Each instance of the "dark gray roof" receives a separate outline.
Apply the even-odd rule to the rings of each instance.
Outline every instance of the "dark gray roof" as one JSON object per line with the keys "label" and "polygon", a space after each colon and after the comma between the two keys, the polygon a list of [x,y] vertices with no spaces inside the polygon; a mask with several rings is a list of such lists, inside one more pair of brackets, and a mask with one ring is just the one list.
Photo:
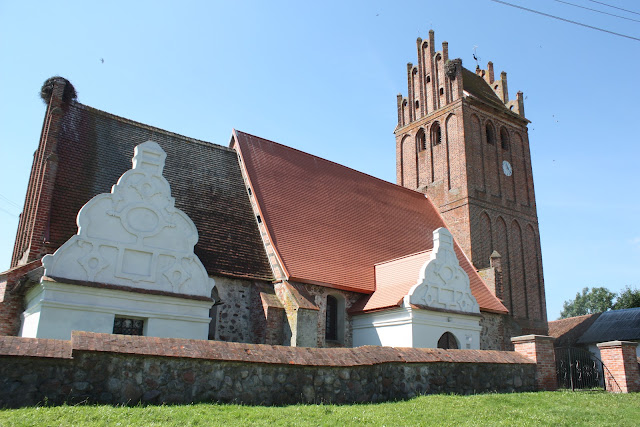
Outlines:
{"label": "dark gray roof", "polygon": [[77,232],[76,216],[80,208],[95,195],[109,192],[122,174],[130,168],[135,146],[149,140],[157,142],[167,153],[164,175],[170,184],[176,207],[182,210],[192,219],[199,233],[199,239],[194,249],[209,274],[266,280],[273,280],[272,274],[241,172],[236,152],[229,148],[197,140],[122,118],[78,103],[70,103],[63,117],[57,145],[58,167],[55,183],[50,221],[50,242],[55,249]]}
{"label": "dark gray roof", "polygon": [[480,76],[477,75],[473,72],[464,68],[462,69],[463,85],[463,89],[486,103],[500,109],[504,109],[508,111],[508,109],[485,80]]}
{"label": "dark gray roof", "polygon": [[615,310],[604,312],[600,316],[591,326],[578,341],[579,344],[584,344],[604,342],[615,340],[640,340],[640,308],[630,308],[632,309]]}

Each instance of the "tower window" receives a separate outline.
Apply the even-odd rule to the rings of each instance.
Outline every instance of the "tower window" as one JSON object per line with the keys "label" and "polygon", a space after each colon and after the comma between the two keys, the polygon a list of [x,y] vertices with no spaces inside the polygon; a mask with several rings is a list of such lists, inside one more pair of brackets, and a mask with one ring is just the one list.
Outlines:
{"label": "tower window", "polygon": [[416,100],[415,103],[415,108],[418,109],[419,107],[419,100]]}
{"label": "tower window", "polygon": [[457,341],[455,337],[452,333],[448,332],[445,332],[439,339],[437,344],[437,348],[446,349],[458,349],[459,347]]}
{"label": "tower window", "polygon": [[444,94],[444,89],[442,88],[439,89],[439,94],[442,95]]}
{"label": "tower window", "polygon": [[427,75],[426,79],[426,83],[430,83],[431,81],[431,79],[429,75]]}
{"label": "tower window", "polygon": [[494,145],[495,143],[495,132],[492,125],[489,123],[487,123],[486,128],[486,139],[488,144]]}
{"label": "tower window", "polygon": [[509,136],[507,130],[504,128],[502,128],[501,131],[501,148],[506,151],[510,150],[509,149]]}
{"label": "tower window", "polygon": [[325,335],[325,339],[334,341],[338,340],[338,303],[337,299],[333,296],[329,295],[327,298],[326,312]]}
{"label": "tower window", "polygon": [[431,130],[431,142],[433,146],[439,145],[441,143],[442,139],[441,128],[438,122],[436,122],[432,125]]}
{"label": "tower window", "polygon": [[424,130],[420,129],[416,137],[416,142],[418,151],[421,151],[426,150],[427,146],[426,136]]}

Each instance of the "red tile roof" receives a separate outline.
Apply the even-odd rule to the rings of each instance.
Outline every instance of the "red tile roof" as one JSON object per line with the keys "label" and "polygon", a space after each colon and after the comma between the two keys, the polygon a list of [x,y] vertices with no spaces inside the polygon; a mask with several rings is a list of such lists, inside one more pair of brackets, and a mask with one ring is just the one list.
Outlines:
{"label": "red tile roof", "polygon": [[549,336],[556,338],[554,346],[558,347],[569,346],[574,346],[578,340],[598,318],[603,313],[594,313],[585,315],[567,318],[548,322]]}
{"label": "red tile roof", "polygon": [[[234,131],[235,147],[240,154],[261,214],[271,240],[289,280],[370,294],[375,290],[375,264],[433,249],[432,231],[446,225],[434,205],[422,194],[370,176],[335,163],[283,145],[238,131]],[[506,308],[488,290],[456,242],[455,249],[462,267],[469,274],[474,295],[484,311],[507,312]]]}

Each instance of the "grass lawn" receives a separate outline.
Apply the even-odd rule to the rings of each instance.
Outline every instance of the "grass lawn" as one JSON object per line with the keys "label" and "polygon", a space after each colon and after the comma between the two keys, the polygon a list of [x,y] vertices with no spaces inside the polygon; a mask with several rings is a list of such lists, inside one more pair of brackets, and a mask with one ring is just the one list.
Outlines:
{"label": "grass lawn", "polygon": [[190,405],[119,407],[88,405],[49,407],[35,407],[20,409],[0,410],[0,426],[28,425],[47,426],[75,426],[98,425],[122,426],[245,425],[386,425],[445,425],[449,426],[468,425],[596,425],[635,426],[640,425],[640,393],[628,394],[609,394],[605,392],[542,392],[517,394],[491,394],[468,396],[444,395],[430,395],[399,402],[375,404],[343,405],[300,405],[281,407],[258,407],[218,404],[196,404]]}

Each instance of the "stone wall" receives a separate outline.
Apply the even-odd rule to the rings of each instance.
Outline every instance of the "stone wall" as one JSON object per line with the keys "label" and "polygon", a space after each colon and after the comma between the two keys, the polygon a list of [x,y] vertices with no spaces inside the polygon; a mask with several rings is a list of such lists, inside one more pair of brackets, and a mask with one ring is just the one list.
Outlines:
{"label": "stone wall", "polygon": [[536,365],[532,361],[514,352],[373,347],[321,349],[160,338],[121,336],[74,331],[71,341],[0,337],[0,407],[20,407],[46,402],[53,404],[84,402],[115,404],[155,403],[230,402],[249,404],[264,404],[376,402],[408,398],[427,393],[449,393],[514,392],[535,390]]}

